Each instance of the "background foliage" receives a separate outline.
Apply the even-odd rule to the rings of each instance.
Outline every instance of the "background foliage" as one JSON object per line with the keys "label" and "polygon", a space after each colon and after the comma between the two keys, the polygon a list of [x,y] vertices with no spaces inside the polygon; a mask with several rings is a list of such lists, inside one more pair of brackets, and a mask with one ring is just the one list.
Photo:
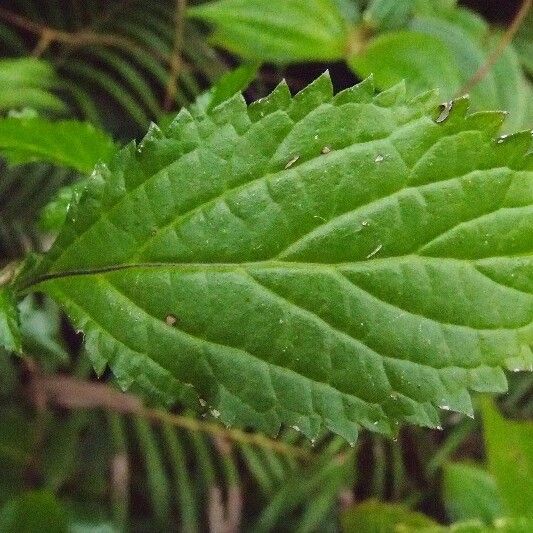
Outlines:
{"label": "background foliage", "polygon": [[[442,432],[405,427],[394,440],[363,433],[354,447],[326,433],[312,445],[289,427],[275,441],[258,434],[228,429],[217,423],[217,413],[166,412],[144,406],[136,396],[118,393],[108,373],[98,382],[88,365],[81,340],[54,303],[42,296],[29,296],[19,304],[22,336],[11,340],[13,350],[20,342],[25,357],[0,354],[0,531],[102,531],[129,530],[234,531],[240,528],[256,531],[394,531],[399,524],[408,530],[442,531],[442,524],[459,523],[454,529],[531,531],[531,455],[532,375],[511,374],[509,392],[499,400],[499,409],[514,422],[504,420],[494,406],[482,400],[475,420],[448,413]],[[372,73],[381,89],[405,78],[409,94],[439,86],[443,101],[470,91],[475,109],[509,109],[508,131],[532,126],[532,13],[523,7],[521,25],[514,37],[509,31],[521,6],[508,13],[481,14],[486,5],[457,8],[452,1],[314,0],[308,2],[224,0],[213,2],[66,0],[16,0],[0,7],[0,151],[4,157],[0,173],[0,256],[6,277],[24,253],[47,249],[96,162],[107,158],[117,145],[146,131],[151,120],[164,124],[182,106],[213,107],[243,87],[249,99],[264,96],[284,76],[295,92],[328,66],[338,90]],[[8,322],[0,322],[0,332],[13,330]],[[244,66],[220,78],[238,64]],[[78,143],[73,157],[72,139]],[[215,83],[210,92],[195,99]]]}

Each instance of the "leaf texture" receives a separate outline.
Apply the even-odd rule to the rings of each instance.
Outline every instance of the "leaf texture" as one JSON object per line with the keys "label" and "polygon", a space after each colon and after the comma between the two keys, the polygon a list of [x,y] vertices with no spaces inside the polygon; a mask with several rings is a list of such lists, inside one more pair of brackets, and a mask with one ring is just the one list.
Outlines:
{"label": "leaf texture", "polygon": [[506,381],[501,367],[531,368],[533,332],[532,258],[533,232],[533,179],[529,132],[496,139],[503,113],[467,113],[468,101],[460,98],[437,115],[434,92],[407,101],[403,84],[375,96],[371,78],[334,96],[329,76],[324,75],[293,98],[283,82],[271,95],[247,107],[240,94],[205,113],[183,110],[164,132],[153,126],[141,144],[124,147],[109,167],[99,166],[48,255],[18,278],[20,290],[40,290],[57,299],[86,336],[86,348],[100,372],[108,363],[123,388],[134,384],[162,400],[192,400],[211,407],[224,422],[276,433],[282,423],[294,426],[313,439],[324,426],[353,442],[360,426],[391,435],[402,421],[433,427],[439,426],[438,407],[473,414],[468,390],[505,391]]}

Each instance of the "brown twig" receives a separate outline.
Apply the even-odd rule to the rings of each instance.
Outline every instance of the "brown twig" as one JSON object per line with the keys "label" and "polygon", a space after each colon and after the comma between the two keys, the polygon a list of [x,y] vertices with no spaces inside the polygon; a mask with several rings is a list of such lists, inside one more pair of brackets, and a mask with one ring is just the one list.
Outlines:
{"label": "brown twig", "polygon": [[170,61],[170,68],[168,81],[165,93],[165,97],[163,107],[166,111],[170,111],[176,95],[177,89],[177,78],[182,66],[181,52],[183,43],[184,17],[186,8],[186,0],[176,0],[175,17],[175,29],[174,46]]}
{"label": "brown twig", "polygon": [[[124,50],[146,50],[135,42],[121,35],[96,33],[88,30],[83,30],[71,33],[41,25],[10,11],[0,7],[0,18],[25,31],[38,35],[40,38],[33,52],[34,57],[39,57],[51,43],[57,42],[74,47],[78,47],[90,45],[99,45],[120,48]],[[155,48],[149,48],[148,51],[160,60],[170,64],[170,58]]]}
{"label": "brown twig", "polygon": [[240,486],[232,486],[228,488],[226,502],[224,502],[223,493],[220,487],[214,486],[209,488],[208,511],[208,515],[209,533],[236,533],[241,530],[240,525],[241,521],[243,500]]}
{"label": "brown twig", "polygon": [[306,449],[271,439],[260,434],[249,433],[236,429],[226,429],[217,424],[171,413],[156,409],[146,409],[135,395],[119,392],[107,384],[84,381],[73,377],[62,375],[44,375],[34,373],[32,388],[39,390],[40,394],[45,396],[45,403],[50,403],[68,409],[78,409],[82,408],[91,409],[99,408],[123,414],[132,414],[137,415],[157,423],[167,423],[190,431],[206,433],[212,437],[251,445],[272,450],[274,452],[303,459],[309,459],[314,455]]}
{"label": "brown twig", "polygon": [[489,73],[491,69],[501,56],[512,40],[531,7],[533,0],[524,0],[520,8],[507,29],[496,46],[489,55],[484,63],[455,95],[457,97],[463,96],[470,91],[474,87]]}

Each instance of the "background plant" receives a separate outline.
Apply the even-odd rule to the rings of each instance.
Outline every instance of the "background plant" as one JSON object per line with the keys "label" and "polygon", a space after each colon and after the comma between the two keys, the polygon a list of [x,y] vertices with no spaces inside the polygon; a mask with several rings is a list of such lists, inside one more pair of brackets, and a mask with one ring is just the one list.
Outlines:
{"label": "background plant", "polygon": [[[276,442],[256,434],[228,431],[215,424],[213,413],[204,413],[213,421],[196,420],[196,415],[172,416],[143,407],[135,397],[117,396],[113,388],[93,383],[79,339],[51,300],[29,296],[19,305],[22,333],[19,340],[27,357],[23,360],[1,357],[3,399],[1,460],[4,464],[2,519],[6,529],[40,508],[52,527],[131,527],[136,530],[173,527],[179,519],[182,529],[194,530],[209,522],[213,530],[238,523],[254,529],[320,530],[337,527],[339,505],[348,505],[356,494],[358,500],[373,497],[423,509],[439,520],[480,519],[488,524],[505,516],[502,511],[475,517],[463,511],[468,505],[453,490],[453,466],[446,464],[449,455],[479,459],[479,423],[461,419],[443,434],[413,429],[402,430],[396,443],[376,436],[362,435],[355,448],[325,434],[313,447],[290,428]],[[5,171],[2,180],[3,259],[20,258],[25,251],[49,246],[49,240],[36,225],[38,214],[59,187],[75,181],[48,206],[40,224],[55,232],[62,225],[67,206],[78,198],[85,185],[69,170],[88,175],[95,161],[109,157],[110,137],[87,126],[65,122],[66,117],[84,118],[109,131],[115,138],[126,139],[146,128],[150,117],[165,121],[164,112],[190,101],[226,68],[206,44],[201,29],[186,20],[183,4],[159,3],[147,17],[145,2],[113,3],[109,13],[96,4],[81,10],[76,2],[56,8],[26,1],[1,12],[6,49],[25,58],[5,63],[6,95],[3,110],[19,110],[0,126],[0,147],[10,162],[46,161],[69,169],[30,164]],[[293,43],[275,42],[274,53],[268,46],[269,19],[259,27],[224,23],[224,13],[238,8],[221,1],[217,12],[211,5],[188,13],[220,25],[214,41],[252,61],[273,61],[279,65],[265,67],[249,93],[262,96],[287,62],[346,58],[351,68],[363,77],[371,69],[382,89],[404,77],[412,94],[424,87],[440,86],[446,99],[456,94],[487,61],[497,41],[481,18],[445,3],[406,3],[402,12],[389,12],[392,3],[316,2],[323,18],[303,18]],[[508,108],[511,112],[510,131],[527,124],[527,48],[530,36],[524,23],[515,43],[525,70],[521,70],[512,49],[474,85],[473,102],[479,108]],[[531,417],[531,376],[512,376],[511,392],[503,405],[513,416]],[[424,46],[443,61],[411,65],[406,72],[394,70],[401,62],[382,59],[398,43],[399,33],[408,58],[414,47]],[[248,83],[256,68],[253,63],[196,103],[199,111],[221,102]],[[86,158],[72,157],[72,147],[61,141],[61,130],[69,139],[76,127],[76,136],[85,135]],[[257,42],[243,51],[236,48],[243,31]],[[456,63],[448,58],[462,56],[471,68],[438,70]],[[271,3],[282,22],[299,16],[282,12],[291,2],[278,6]],[[443,464],[446,488],[441,500],[438,483]],[[46,489],[18,496],[25,487]],[[275,39],[292,34],[276,27]],[[442,41],[442,34],[456,36],[455,42]],[[250,486],[259,488],[255,497],[248,497]],[[42,140],[37,153],[32,150],[37,137]],[[30,50],[42,60],[25,59]],[[127,17],[112,16],[118,8]],[[181,33],[188,26],[194,38]],[[194,68],[180,68],[185,61]]]}

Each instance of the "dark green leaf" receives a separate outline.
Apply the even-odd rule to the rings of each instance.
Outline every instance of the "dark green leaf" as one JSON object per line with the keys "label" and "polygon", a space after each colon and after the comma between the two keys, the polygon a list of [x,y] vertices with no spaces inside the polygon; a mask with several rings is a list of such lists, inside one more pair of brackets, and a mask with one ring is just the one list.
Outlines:
{"label": "dark green leaf", "polygon": [[20,322],[16,304],[15,295],[9,287],[0,287],[0,347],[12,352],[20,352],[22,348],[22,339],[20,329]]}
{"label": "dark green leaf", "polygon": [[0,511],[0,531],[12,533],[66,533],[68,530],[67,514],[60,503],[51,492],[44,491],[39,491],[27,492],[5,504]]}
{"label": "dark green leaf", "polygon": [[495,520],[503,516],[501,499],[494,479],[490,474],[481,468],[473,465],[457,463],[449,463],[444,466],[443,487],[443,497],[450,518],[454,521],[464,521],[476,519],[490,525]]}
{"label": "dark green leaf", "polygon": [[430,518],[420,513],[413,511],[402,505],[382,503],[372,500],[368,500],[349,509],[343,513],[342,520],[342,529],[343,533],[390,533],[403,531],[408,532],[429,529],[433,526],[438,526]]}
{"label": "dark green leaf", "polygon": [[118,154],[109,168],[100,166],[51,250],[35,268],[19,277],[19,286],[44,291],[64,306],[77,327],[85,332],[86,348],[99,372],[109,364],[123,388],[135,383],[159,399],[174,401],[196,393],[229,424],[248,425],[275,433],[283,422],[314,438],[323,426],[354,441],[359,427],[392,434],[400,420],[436,428],[439,424],[438,407],[473,414],[468,390],[503,391],[507,385],[501,367],[528,368],[532,367],[533,317],[532,272],[533,210],[530,132],[494,139],[503,118],[499,112],[466,115],[468,100],[460,99],[437,114],[432,93],[407,101],[401,85],[376,96],[369,80],[334,97],[329,77],[323,76],[293,98],[282,83],[271,96],[248,107],[240,95],[195,118],[184,109],[165,132],[153,128],[138,148],[132,144]]}

